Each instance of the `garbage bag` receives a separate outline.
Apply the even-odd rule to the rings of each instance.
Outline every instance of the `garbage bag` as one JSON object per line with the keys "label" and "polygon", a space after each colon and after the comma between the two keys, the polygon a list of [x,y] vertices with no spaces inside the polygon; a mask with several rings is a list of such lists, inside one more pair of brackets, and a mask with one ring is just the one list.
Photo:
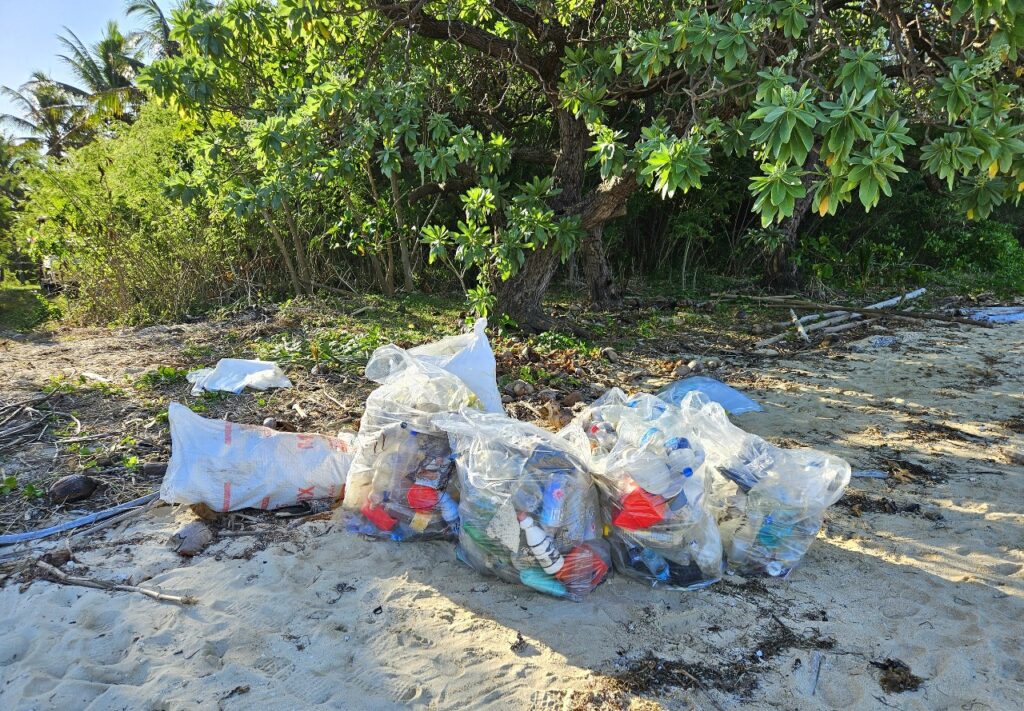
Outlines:
{"label": "garbage bag", "polygon": [[850,478],[850,467],[844,460],[815,450],[779,449],[766,475],[746,493],[737,495],[732,506],[727,508],[721,524],[723,536],[727,539],[727,555],[729,567],[747,574],[766,574],[772,576],[785,576],[800,562],[822,526],[826,509],[840,498]]}
{"label": "garbage bag", "polygon": [[490,412],[505,413],[497,386],[495,358],[486,335],[487,319],[477,319],[471,332],[447,337],[435,342],[412,348],[409,353],[422,361],[439,367],[457,376],[477,395],[485,411]]}
{"label": "garbage bag", "polygon": [[349,472],[343,505],[349,530],[392,540],[405,540],[454,537],[458,524],[457,489],[451,476],[452,462],[447,434],[432,424],[431,418],[439,413],[480,407],[479,399],[463,381],[454,375],[394,345],[377,348],[366,366],[367,377],[382,384],[368,396],[355,445],[354,457]]}
{"label": "garbage bag", "polygon": [[826,509],[840,499],[851,477],[851,466],[843,459],[813,449],[786,449],[772,445],[756,435],[745,432],[731,423],[722,407],[697,393],[690,393],[679,404],[684,417],[707,445],[707,462],[717,473],[717,481],[713,482],[710,507],[719,523],[729,567],[745,574],[787,575],[800,562],[822,526]]}
{"label": "garbage bag", "polygon": [[597,490],[587,469],[565,441],[531,424],[513,420],[505,416],[464,410],[434,417],[434,424],[449,433],[462,497],[459,504],[460,527],[457,554],[462,561],[481,572],[555,596],[580,601],[607,577],[611,563],[607,543],[602,540]]}
{"label": "garbage bag", "polygon": [[341,496],[352,459],[352,438],[349,434],[333,437],[317,434],[279,432],[265,427],[203,418],[179,403],[171,403],[168,412],[172,443],[172,453],[160,490],[160,498],[169,503],[204,504],[217,511],[228,511],[246,508],[274,509],[316,499],[338,500]]}
{"label": "garbage bag", "polygon": [[602,508],[616,572],[645,581],[654,587],[697,589],[709,585],[722,577],[722,546],[716,522],[708,506],[709,481],[702,444],[685,421],[679,409],[654,396],[644,394],[628,397],[620,389],[613,389],[584,411],[561,433],[587,457],[602,495]]}

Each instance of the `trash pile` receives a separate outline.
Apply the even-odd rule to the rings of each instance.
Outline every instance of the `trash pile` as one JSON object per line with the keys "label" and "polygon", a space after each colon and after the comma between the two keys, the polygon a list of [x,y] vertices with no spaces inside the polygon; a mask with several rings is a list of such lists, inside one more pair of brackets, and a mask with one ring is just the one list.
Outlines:
{"label": "trash pile", "polygon": [[579,601],[605,579],[610,565],[606,542],[601,539],[597,490],[584,462],[575,456],[567,442],[535,426],[497,414],[483,414],[466,410],[433,418],[435,424],[449,434],[453,447],[461,494],[458,557],[476,570],[556,596]]}
{"label": "trash pile", "polygon": [[[614,571],[658,588],[695,590],[718,581],[726,569],[747,574],[785,576],[799,563],[822,526],[825,510],[841,497],[852,473],[846,461],[815,450],[779,448],[729,422],[727,411],[757,411],[758,404],[718,381],[692,378],[669,386],[657,396],[610,390],[556,435],[505,415],[495,381],[495,360],[480,319],[472,332],[406,351],[391,344],[375,350],[366,367],[366,376],[381,385],[368,396],[358,435],[353,439],[282,433],[265,428],[205,420],[179,404],[171,404],[172,457],[160,496],[170,503],[204,503],[221,512],[243,507],[277,508],[315,497],[341,503],[347,531],[395,541],[457,539],[457,557],[478,571],[558,597],[581,601]],[[272,363],[248,367],[288,383]]]}
{"label": "trash pile", "polygon": [[578,417],[562,434],[590,457],[592,471],[604,495],[602,507],[616,571],[658,587],[695,589],[709,585],[721,577],[722,546],[715,520],[707,507],[710,482],[705,465],[705,453],[679,409],[656,397],[642,394],[629,398],[619,389],[612,389]]}
{"label": "trash pile", "polygon": [[409,540],[454,537],[458,520],[457,495],[451,476],[452,455],[447,434],[432,423],[432,418],[439,413],[480,407],[480,400],[459,377],[394,345],[376,349],[366,367],[366,376],[382,385],[368,396],[355,446],[355,454],[346,484],[343,504],[351,531],[394,540]]}
{"label": "trash pile", "polygon": [[723,407],[697,391],[685,396],[679,405],[683,418],[692,424],[696,438],[707,447],[707,463],[716,473],[710,506],[716,513],[729,566],[739,572],[784,576],[799,563],[823,523],[825,510],[840,499],[851,478],[851,467],[845,460],[811,449],[786,449],[775,446],[731,423]]}

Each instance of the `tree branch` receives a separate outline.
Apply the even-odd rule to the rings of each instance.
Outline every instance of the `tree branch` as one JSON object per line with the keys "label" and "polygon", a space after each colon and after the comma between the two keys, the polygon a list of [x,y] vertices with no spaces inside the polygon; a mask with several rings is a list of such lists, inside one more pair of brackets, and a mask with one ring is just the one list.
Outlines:
{"label": "tree branch", "polygon": [[545,78],[541,71],[542,61],[540,56],[531,48],[517,41],[512,41],[500,38],[472,24],[459,20],[445,20],[427,15],[422,10],[422,3],[390,3],[384,2],[374,7],[384,17],[391,20],[398,26],[404,26],[424,38],[446,41],[453,41],[481,52],[498,60],[507,62],[527,70],[544,84]]}

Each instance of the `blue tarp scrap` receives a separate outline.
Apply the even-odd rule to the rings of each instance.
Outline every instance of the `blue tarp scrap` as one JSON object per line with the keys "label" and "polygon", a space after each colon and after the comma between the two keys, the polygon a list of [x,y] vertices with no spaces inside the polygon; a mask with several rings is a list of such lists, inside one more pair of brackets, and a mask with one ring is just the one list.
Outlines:
{"label": "blue tarp scrap", "polygon": [[670,384],[658,392],[658,397],[670,403],[678,405],[687,393],[694,391],[700,392],[707,396],[711,401],[719,403],[730,414],[737,415],[749,412],[759,412],[764,410],[758,403],[739,391],[716,379],[703,376],[691,376]]}
{"label": "blue tarp scrap", "polygon": [[993,323],[1009,323],[1024,320],[1024,306],[1000,306],[998,307],[991,307],[964,309],[964,313],[969,317],[976,320],[987,321]]}

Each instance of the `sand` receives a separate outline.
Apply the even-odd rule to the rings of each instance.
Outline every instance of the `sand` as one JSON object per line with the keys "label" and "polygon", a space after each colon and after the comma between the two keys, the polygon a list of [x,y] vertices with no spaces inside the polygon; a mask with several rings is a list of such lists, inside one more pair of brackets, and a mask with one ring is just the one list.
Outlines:
{"label": "sand", "polygon": [[[266,535],[224,538],[193,560],[182,560],[164,542],[192,514],[166,506],[72,545],[78,563],[64,569],[198,597],[198,604],[187,608],[127,592],[108,592],[45,582],[9,583],[0,591],[0,706],[6,709],[134,709],[643,708],[860,709],[1024,709],[1024,474],[1009,458],[1024,449],[1024,323],[988,330],[927,327],[897,346],[858,353],[846,349],[746,362],[727,378],[766,404],[766,411],[736,418],[741,426],[775,440],[825,448],[849,459],[855,468],[894,470],[888,480],[854,479],[847,499],[835,507],[803,564],[786,580],[727,579],[700,593],[659,592],[615,577],[580,604],[552,599],[478,574],[456,561],[451,545],[373,542],[346,534],[337,520],[307,522]],[[923,682],[916,691],[885,692],[873,662],[902,659]],[[681,670],[704,681],[698,689]]]}

